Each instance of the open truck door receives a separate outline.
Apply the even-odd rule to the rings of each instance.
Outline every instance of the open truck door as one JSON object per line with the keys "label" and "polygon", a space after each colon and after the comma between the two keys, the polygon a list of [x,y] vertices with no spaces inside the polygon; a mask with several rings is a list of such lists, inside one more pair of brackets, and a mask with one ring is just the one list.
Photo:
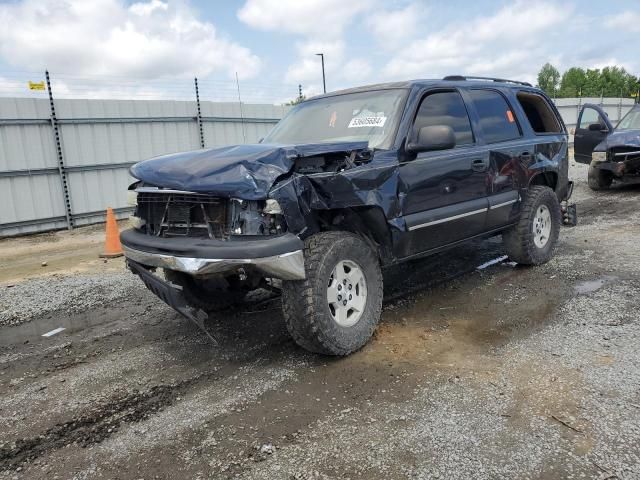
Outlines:
{"label": "open truck door", "polygon": [[574,136],[574,157],[577,162],[586,164],[590,164],[593,150],[597,145],[603,141],[614,128],[603,109],[599,106],[594,104],[585,104],[582,108],[579,114]]}

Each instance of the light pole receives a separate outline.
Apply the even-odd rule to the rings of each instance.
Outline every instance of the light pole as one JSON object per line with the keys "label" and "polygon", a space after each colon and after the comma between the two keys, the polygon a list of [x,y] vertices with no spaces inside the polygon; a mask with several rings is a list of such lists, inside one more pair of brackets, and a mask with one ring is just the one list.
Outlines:
{"label": "light pole", "polygon": [[321,57],[322,70],[323,84],[323,88],[325,94],[326,92],[326,82],[325,75],[324,58],[324,54],[322,53],[317,53],[316,55]]}

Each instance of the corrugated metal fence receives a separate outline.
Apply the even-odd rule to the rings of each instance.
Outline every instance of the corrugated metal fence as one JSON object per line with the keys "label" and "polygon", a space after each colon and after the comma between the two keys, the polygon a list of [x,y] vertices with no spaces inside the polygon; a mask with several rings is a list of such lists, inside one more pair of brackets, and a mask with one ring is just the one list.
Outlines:
{"label": "corrugated metal fence", "polygon": [[[145,100],[107,100],[63,99],[55,100],[55,118],[49,101],[45,99],[13,98],[0,98],[0,237],[85,225],[103,221],[105,208],[112,205],[119,217],[125,217],[130,210],[126,203],[126,186],[133,181],[128,174],[129,166],[139,160],[166,153],[233,144],[254,142],[266,134],[283,115],[288,107],[269,105],[183,101]],[[556,100],[556,104],[568,128],[574,128],[580,108],[585,102],[602,105],[614,124],[633,106],[634,100],[623,98],[567,98]]]}
{"label": "corrugated metal fence", "polygon": [[[53,117],[50,103],[47,99],[0,98],[0,237],[90,224],[103,221],[106,207],[112,206],[121,219],[130,211],[126,203],[126,188],[132,181],[127,169],[136,161],[167,153],[233,144],[255,142],[266,134],[285,113],[288,107],[252,104],[200,102],[200,115],[196,101],[128,100],[93,100],[61,99],[55,101],[55,117]],[[56,138],[56,126],[58,131],[59,147]]]}
{"label": "corrugated metal fence", "polygon": [[[578,117],[580,110],[584,104],[588,103],[600,105],[614,125],[634,106],[635,100],[631,98],[610,98],[594,97],[590,98],[584,97],[582,98],[565,98],[555,99],[554,102],[566,125],[568,130],[572,133],[577,124]],[[569,141],[573,142],[573,136],[571,133]]]}

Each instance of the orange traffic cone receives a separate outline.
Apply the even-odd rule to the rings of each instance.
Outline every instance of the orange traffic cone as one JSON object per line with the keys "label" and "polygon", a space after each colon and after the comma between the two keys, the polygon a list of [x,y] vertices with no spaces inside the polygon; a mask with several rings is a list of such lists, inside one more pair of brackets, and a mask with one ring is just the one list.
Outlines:
{"label": "orange traffic cone", "polygon": [[104,252],[99,255],[102,258],[115,258],[123,255],[122,247],[120,241],[119,230],[115,216],[111,207],[108,206],[106,216],[106,233],[105,248]]}

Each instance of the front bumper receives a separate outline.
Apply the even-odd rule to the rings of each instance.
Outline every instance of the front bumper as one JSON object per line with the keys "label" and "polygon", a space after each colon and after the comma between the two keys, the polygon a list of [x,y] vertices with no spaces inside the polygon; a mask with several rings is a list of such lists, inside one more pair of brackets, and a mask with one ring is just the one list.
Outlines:
{"label": "front bumper", "polygon": [[595,167],[601,170],[608,171],[612,172],[613,175],[620,177],[624,175],[626,171],[626,166],[625,162],[621,161],[604,161],[594,164],[594,168]]}
{"label": "front bumper", "polygon": [[215,345],[219,345],[217,341],[203,324],[207,317],[206,313],[201,311],[197,311],[188,305],[180,288],[177,288],[169,282],[164,281],[151,273],[142,265],[138,264],[130,259],[127,262],[128,266],[133,273],[139,276],[148,289],[166,303],[182,315],[196,324],[212,341]]}
{"label": "front bumper", "polygon": [[240,268],[254,269],[268,277],[286,280],[301,280],[305,278],[303,243],[298,237],[290,233],[272,237],[236,237],[226,241],[184,237],[163,238],[147,235],[132,229],[124,231],[121,235],[121,242],[125,256],[130,260],[149,267],[165,268],[197,276],[201,276],[234,271]]}

